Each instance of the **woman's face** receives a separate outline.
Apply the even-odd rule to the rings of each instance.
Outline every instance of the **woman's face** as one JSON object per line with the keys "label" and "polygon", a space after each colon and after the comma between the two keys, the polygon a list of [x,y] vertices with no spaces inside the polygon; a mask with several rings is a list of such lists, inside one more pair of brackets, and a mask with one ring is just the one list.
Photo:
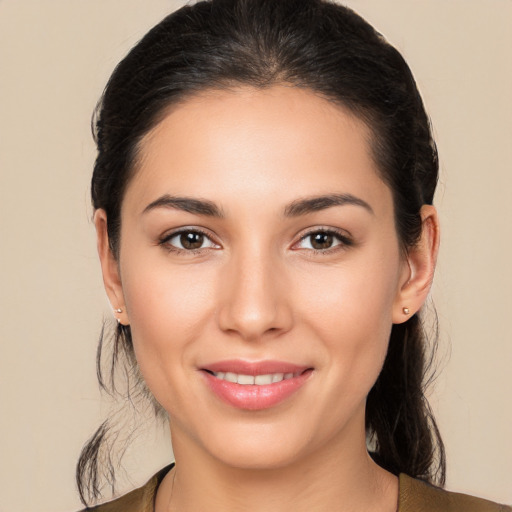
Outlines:
{"label": "woman's face", "polygon": [[136,174],[128,186],[123,203],[119,266],[120,284],[113,301],[125,308],[120,320],[131,325],[137,361],[149,388],[169,414],[175,450],[195,450],[237,467],[279,467],[321,451],[365,449],[364,402],[383,365],[392,323],[402,315],[401,289],[409,278],[409,267],[402,257],[394,224],[392,193],[379,176],[369,148],[370,133],[366,126],[350,113],[307,90],[281,86],[264,90],[244,89],[205,92],[176,106],[143,140]]}

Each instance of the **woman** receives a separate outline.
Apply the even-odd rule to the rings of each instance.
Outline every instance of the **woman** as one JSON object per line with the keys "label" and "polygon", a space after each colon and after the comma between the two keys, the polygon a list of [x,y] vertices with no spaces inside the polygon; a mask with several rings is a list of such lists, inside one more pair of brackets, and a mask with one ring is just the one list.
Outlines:
{"label": "woman", "polygon": [[[151,30],[114,71],[99,106],[96,127],[98,154],[91,187],[105,289],[118,321],[113,363],[124,353],[142,388],[168,416],[176,463],[163,470],[144,487],[96,510],[192,511],[207,510],[363,510],[390,511],[399,510],[501,510],[497,504],[441,491],[421,481],[444,484],[444,450],[422,390],[427,358],[419,313],[430,289],[439,243],[439,221],[432,203],[439,164],[427,117],[410,71],[398,52],[351,10],[320,0],[215,0],[180,9]],[[103,425],[85,448],[77,470],[82,498],[89,488],[94,498],[102,445],[109,441]]]}

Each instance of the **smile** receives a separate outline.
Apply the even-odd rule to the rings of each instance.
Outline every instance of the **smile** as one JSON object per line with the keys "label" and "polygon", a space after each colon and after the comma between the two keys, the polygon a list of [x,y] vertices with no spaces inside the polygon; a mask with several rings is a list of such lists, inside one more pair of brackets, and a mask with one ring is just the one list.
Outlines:
{"label": "smile", "polygon": [[203,367],[201,373],[204,377],[207,388],[217,398],[226,404],[239,409],[254,411],[272,408],[292,398],[307,382],[314,372],[314,368],[276,361],[265,361],[253,363],[237,360],[213,363]]}
{"label": "smile", "polygon": [[257,376],[250,375],[238,374],[231,372],[211,372],[217,378],[229,382],[244,385],[259,385],[257,386],[268,385],[297,377],[303,372],[289,373],[272,373],[261,375],[255,375]]}

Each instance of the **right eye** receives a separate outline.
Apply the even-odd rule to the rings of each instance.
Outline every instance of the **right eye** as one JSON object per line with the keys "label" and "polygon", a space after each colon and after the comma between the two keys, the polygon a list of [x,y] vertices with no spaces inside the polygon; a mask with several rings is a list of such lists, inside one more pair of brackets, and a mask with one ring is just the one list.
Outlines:
{"label": "right eye", "polygon": [[164,237],[159,243],[172,251],[179,252],[196,252],[203,249],[216,248],[220,247],[212,241],[206,234],[201,231],[193,229],[188,229],[172,233]]}

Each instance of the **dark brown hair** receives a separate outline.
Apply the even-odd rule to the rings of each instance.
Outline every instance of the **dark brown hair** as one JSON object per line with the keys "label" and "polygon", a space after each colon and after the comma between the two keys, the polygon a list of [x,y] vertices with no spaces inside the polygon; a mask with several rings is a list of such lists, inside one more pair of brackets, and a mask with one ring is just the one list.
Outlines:
{"label": "dark brown hair", "polygon": [[[372,151],[382,178],[393,192],[396,229],[404,252],[416,243],[421,233],[420,207],[424,204],[431,204],[438,178],[438,157],[428,118],[411,72],[400,53],[364,20],[350,9],[325,0],[211,0],[184,7],[170,15],[148,32],[115,69],[99,102],[93,124],[98,150],[91,187],[93,207],[106,210],[111,251],[118,257],[121,219],[120,212],[125,189],[134,172],[134,165],[141,140],[160,120],[169,107],[204,89],[224,89],[241,85],[262,88],[283,84],[309,89],[348,109],[366,123],[372,131]],[[443,445],[425,396],[428,365],[426,338],[418,314],[402,324],[393,326],[385,365],[367,399],[366,425],[373,456],[380,465],[396,474],[401,473],[444,484],[445,464]],[[98,456],[102,446],[109,444],[109,425],[106,421],[84,448],[77,469],[78,488],[83,501],[98,498],[102,459]],[[101,368],[103,337],[98,350],[98,374],[101,386],[106,390],[113,388],[113,375],[122,361],[126,371],[139,379],[129,327],[119,325],[113,337],[113,348],[109,366],[110,380],[106,383]],[[114,471],[107,471],[112,484]]]}

